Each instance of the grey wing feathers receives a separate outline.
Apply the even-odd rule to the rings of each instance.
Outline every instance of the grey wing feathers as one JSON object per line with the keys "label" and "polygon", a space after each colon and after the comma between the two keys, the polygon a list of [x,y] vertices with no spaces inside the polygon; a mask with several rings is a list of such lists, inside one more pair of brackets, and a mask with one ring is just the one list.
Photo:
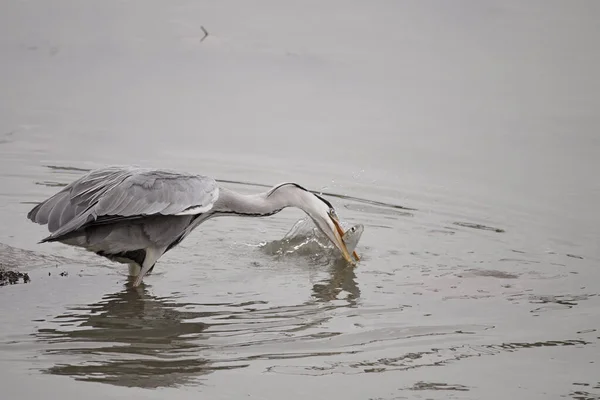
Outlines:
{"label": "grey wing feathers", "polygon": [[32,209],[28,214],[29,219],[42,225],[47,224],[51,235],[42,241],[48,241],[78,229],[89,223],[99,219],[117,220],[149,215],[174,215],[197,214],[210,210],[218,196],[218,188],[215,181],[208,177],[162,170],[145,169],[133,167],[108,167],[93,171],[73,182],[56,194]]}

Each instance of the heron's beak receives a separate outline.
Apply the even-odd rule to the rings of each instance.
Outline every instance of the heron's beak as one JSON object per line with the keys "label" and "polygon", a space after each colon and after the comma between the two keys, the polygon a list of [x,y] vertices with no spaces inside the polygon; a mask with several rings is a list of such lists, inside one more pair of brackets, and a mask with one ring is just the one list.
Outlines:
{"label": "heron's beak", "polygon": [[[335,218],[330,216],[331,219],[335,228],[334,235],[337,242],[339,248],[345,260],[354,265],[355,262],[350,255],[345,243],[342,238],[344,232],[341,226],[339,221]],[[355,250],[353,253],[357,261],[360,259]]]}

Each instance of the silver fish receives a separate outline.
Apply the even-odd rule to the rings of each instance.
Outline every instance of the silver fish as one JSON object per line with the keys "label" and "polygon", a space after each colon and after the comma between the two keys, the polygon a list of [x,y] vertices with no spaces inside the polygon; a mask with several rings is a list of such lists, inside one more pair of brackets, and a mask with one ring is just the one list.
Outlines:
{"label": "silver fish", "polygon": [[353,254],[357,261],[361,259],[355,251],[357,245],[361,237],[364,230],[364,225],[358,224],[351,227],[346,231],[342,237],[343,240],[346,245],[348,252]]}

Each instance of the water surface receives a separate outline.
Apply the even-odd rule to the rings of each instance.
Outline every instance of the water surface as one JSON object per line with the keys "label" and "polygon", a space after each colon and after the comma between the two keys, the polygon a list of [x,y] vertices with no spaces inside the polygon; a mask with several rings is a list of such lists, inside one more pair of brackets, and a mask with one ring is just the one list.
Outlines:
{"label": "water surface", "polygon": [[[0,358],[2,398],[63,398],[84,394],[89,398],[206,398],[483,399],[600,399],[600,334],[599,167],[599,9],[595,2],[410,2],[204,2],[108,1],[100,2],[17,0],[0,5],[0,222],[0,263],[30,273],[31,283],[0,287]],[[180,169],[214,176],[225,186],[248,194],[286,180],[323,192],[346,223],[366,225],[357,250],[363,260],[354,269],[317,247],[314,251],[272,251],[303,213],[292,209],[264,219],[216,219],[208,221],[161,261],[139,290],[129,288],[124,267],[61,244],[38,244],[46,229],[25,220],[30,208],[88,170],[107,164],[133,164]]]}

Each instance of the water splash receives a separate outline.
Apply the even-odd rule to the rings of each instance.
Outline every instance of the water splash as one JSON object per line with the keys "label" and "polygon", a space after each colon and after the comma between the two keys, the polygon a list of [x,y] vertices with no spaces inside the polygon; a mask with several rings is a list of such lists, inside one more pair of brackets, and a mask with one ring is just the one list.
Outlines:
{"label": "water splash", "polygon": [[[341,255],[324,233],[318,228],[310,218],[299,219],[282,239],[269,242],[261,243],[258,247],[267,254],[272,256],[283,257],[293,256],[310,257],[313,261],[322,262],[330,262],[342,257]],[[356,247],[362,235],[364,228],[363,224],[351,225],[347,223],[341,222],[342,227],[345,232],[344,238],[348,248],[351,253]]]}

